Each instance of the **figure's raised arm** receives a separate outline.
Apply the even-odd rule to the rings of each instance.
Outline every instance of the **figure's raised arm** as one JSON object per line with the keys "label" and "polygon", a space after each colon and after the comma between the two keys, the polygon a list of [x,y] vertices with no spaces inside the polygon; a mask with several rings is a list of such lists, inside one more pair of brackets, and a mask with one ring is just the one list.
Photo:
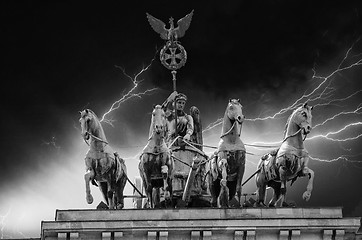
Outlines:
{"label": "figure's raised arm", "polygon": [[175,99],[175,98],[178,94],[178,93],[177,91],[173,91],[169,96],[164,102],[162,105],[164,108],[168,103],[172,103]]}

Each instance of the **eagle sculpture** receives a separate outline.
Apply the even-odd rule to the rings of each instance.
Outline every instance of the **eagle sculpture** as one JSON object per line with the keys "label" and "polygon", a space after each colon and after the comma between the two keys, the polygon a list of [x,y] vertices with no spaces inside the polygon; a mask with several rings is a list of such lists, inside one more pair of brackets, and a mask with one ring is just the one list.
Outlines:
{"label": "eagle sculpture", "polygon": [[161,38],[165,40],[173,41],[177,41],[177,39],[183,37],[186,31],[189,27],[192,19],[193,14],[193,10],[188,14],[186,16],[182,18],[177,21],[177,26],[178,27],[174,28],[173,19],[172,17],[169,19],[170,27],[171,28],[167,29],[165,23],[147,13],[146,13],[148,21],[155,32],[159,33]]}

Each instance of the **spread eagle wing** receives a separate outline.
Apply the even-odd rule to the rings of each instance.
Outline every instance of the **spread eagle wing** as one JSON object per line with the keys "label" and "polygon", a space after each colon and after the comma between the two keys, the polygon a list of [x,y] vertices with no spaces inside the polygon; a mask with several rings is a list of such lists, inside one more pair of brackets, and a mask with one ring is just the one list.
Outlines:
{"label": "spread eagle wing", "polygon": [[146,12],[147,18],[151,26],[155,32],[159,33],[161,38],[165,40],[169,39],[168,38],[168,32],[166,28],[164,27],[166,26],[165,23],[158,19],[154,17],[147,13]]}
{"label": "spread eagle wing", "polygon": [[188,14],[184,17],[178,20],[177,23],[178,27],[173,30],[176,32],[177,38],[179,38],[183,37],[186,31],[189,27],[192,19],[194,9],[193,11],[192,9],[191,13]]}

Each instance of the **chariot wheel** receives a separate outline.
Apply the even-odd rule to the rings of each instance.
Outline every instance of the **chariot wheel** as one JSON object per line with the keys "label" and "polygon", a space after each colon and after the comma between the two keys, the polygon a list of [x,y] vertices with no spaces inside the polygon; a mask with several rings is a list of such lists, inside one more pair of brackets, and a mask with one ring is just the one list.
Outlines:
{"label": "chariot wheel", "polygon": [[[136,189],[133,189],[133,194],[135,197],[133,199],[133,207],[137,209],[141,209],[143,206],[143,199],[142,197]],[[143,194],[144,192],[142,181],[141,177],[137,176],[134,179],[134,184],[137,189]]]}

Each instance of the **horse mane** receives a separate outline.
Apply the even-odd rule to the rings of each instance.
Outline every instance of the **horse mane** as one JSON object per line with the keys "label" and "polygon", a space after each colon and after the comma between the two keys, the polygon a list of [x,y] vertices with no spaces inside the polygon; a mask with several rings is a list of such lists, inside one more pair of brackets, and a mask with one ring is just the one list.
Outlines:
{"label": "horse mane", "polygon": [[98,117],[93,110],[89,109],[86,110],[91,113],[97,120],[98,122],[99,120],[99,118]]}
{"label": "horse mane", "polygon": [[291,118],[294,113],[293,111],[293,113],[289,115],[285,125],[284,129],[283,140],[285,138],[289,124]]}
{"label": "horse mane", "polygon": [[286,122],[286,124],[284,130],[283,138],[285,138],[289,124],[289,123],[291,119],[295,114],[296,113],[301,109],[301,106],[297,107],[292,113],[293,114],[290,114]]}
{"label": "horse mane", "polygon": [[162,109],[162,106],[160,105],[155,105],[153,108],[152,112],[151,113],[151,122],[149,132],[149,137],[148,139],[150,140],[153,134],[153,124],[154,118],[152,114],[153,110],[157,108],[158,109]]}
{"label": "horse mane", "polygon": [[226,108],[223,119],[222,130],[221,136],[225,135],[225,133],[229,131],[232,125],[230,120],[227,115],[228,109],[229,108]]}
{"label": "horse mane", "polygon": [[149,131],[149,136],[148,140],[150,140],[152,138],[153,132],[153,116],[151,112],[151,121]]}
{"label": "horse mane", "polygon": [[92,114],[95,121],[98,126],[98,130],[100,135],[104,135],[101,137],[103,137],[105,141],[106,139],[106,137],[100,121],[97,115],[94,111],[90,109],[86,109],[88,112],[89,114],[90,112],[91,116]]}

